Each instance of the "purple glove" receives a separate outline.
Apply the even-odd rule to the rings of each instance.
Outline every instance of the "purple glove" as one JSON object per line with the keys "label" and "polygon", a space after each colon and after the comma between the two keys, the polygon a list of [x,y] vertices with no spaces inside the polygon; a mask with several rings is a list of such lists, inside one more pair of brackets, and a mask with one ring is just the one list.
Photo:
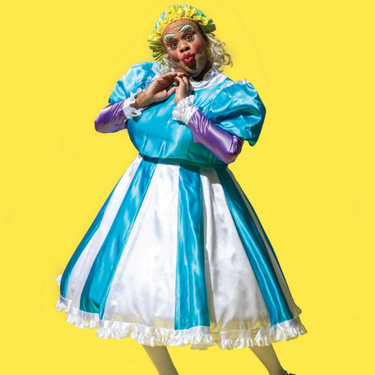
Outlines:
{"label": "purple glove", "polygon": [[234,162],[238,155],[240,154],[244,140],[236,136],[229,133],[215,124],[197,109],[190,119],[188,126],[192,133],[194,142],[196,143],[200,143],[213,153],[217,158],[228,164]]}
{"label": "purple glove", "polygon": [[124,100],[110,105],[101,110],[99,114],[95,120],[95,128],[98,132],[105,133],[112,133],[127,128],[127,119],[124,113],[123,108]]}

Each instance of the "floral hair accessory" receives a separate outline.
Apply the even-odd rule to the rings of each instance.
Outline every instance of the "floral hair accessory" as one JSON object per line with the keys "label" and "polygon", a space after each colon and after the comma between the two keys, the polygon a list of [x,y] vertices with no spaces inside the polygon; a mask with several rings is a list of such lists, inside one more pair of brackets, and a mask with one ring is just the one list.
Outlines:
{"label": "floral hair accessory", "polygon": [[189,5],[174,5],[167,8],[161,15],[155,26],[152,34],[147,39],[149,47],[152,51],[152,55],[155,61],[161,61],[165,51],[162,41],[162,35],[166,27],[170,24],[178,20],[185,19],[191,20],[198,24],[205,34],[212,33],[216,29],[215,25],[211,19],[206,17],[203,12]]}

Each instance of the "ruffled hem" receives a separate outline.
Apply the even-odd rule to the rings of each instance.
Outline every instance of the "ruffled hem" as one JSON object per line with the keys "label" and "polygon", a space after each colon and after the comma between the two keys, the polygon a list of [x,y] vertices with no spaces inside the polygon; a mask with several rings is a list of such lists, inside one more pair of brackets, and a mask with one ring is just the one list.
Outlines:
{"label": "ruffled hem", "polygon": [[221,349],[225,349],[229,350],[257,346],[267,346],[279,341],[288,341],[296,338],[308,332],[300,321],[299,317],[268,327],[244,331],[240,330],[234,331],[218,332],[210,332],[210,328],[205,326],[195,327],[184,330],[176,330],[157,327],[149,327],[134,323],[119,322],[100,320],[98,314],[85,312],[71,306],[71,301],[61,296],[56,305],[58,312],[64,310],[67,315],[66,321],[78,328],[98,328],[96,335],[100,338],[106,339],[110,338],[119,340],[128,337],[142,345],[155,346],[187,346],[191,345],[191,349],[200,350],[205,350],[216,344]]}

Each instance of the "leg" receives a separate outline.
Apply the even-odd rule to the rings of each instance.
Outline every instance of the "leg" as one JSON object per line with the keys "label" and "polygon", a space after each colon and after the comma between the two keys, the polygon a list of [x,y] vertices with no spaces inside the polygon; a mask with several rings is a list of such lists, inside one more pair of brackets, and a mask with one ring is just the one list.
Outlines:
{"label": "leg", "polygon": [[272,345],[268,346],[258,346],[250,347],[250,348],[267,369],[270,375],[288,375],[288,374],[282,367],[277,357],[273,347]]}
{"label": "leg", "polygon": [[142,345],[146,351],[154,365],[160,375],[179,375],[174,365],[168,352],[167,347],[163,346],[156,346],[154,347],[146,345]]}

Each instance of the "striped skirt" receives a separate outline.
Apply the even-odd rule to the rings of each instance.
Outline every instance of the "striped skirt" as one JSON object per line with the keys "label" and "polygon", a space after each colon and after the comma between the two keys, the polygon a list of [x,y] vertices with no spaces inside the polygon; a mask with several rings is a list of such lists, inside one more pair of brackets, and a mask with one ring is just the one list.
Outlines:
{"label": "striped skirt", "polygon": [[228,349],[269,345],[273,342],[293,339],[307,332],[299,318],[301,311],[294,301],[272,247],[251,205],[229,169],[215,169],[196,167],[138,155],[133,161],[110,194],[61,275],[56,278],[60,286],[60,298],[56,306],[67,313],[67,321],[79,328],[97,328],[97,337],[118,339],[129,337],[144,345],[189,346],[193,349],[205,349],[216,344],[220,349]]}

